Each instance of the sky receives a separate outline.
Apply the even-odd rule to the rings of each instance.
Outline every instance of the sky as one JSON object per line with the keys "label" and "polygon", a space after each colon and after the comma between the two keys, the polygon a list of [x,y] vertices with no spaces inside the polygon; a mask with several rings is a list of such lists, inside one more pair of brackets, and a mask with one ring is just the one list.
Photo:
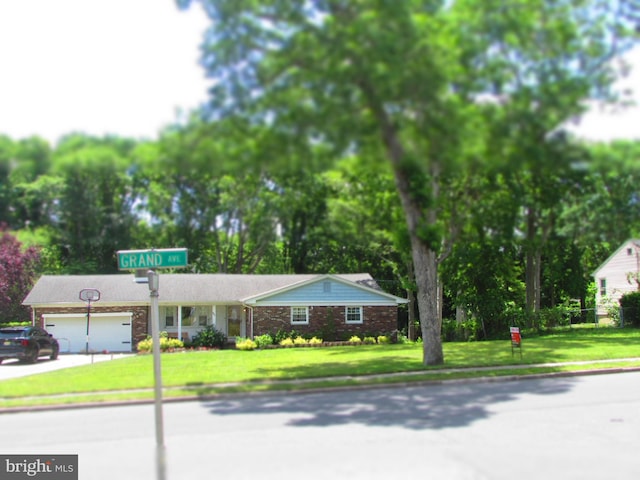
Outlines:
{"label": "sky", "polygon": [[189,112],[206,100],[209,82],[198,62],[203,33],[209,23],[200,6],[196,5],[185,11],[178,10],[173,0],[0,0],[0,133],[15,139],[38,135],[54,143],[63,135],[77,131],[99,136],[111,134],[136,138],[156,138],[160,130],[180,118],[180,112]]}
{"label": "sky", "polygon": [[[0,0],[0,133],[17,140],[34,134],[47,139],[54,145],[60,137],[75,131],[100,136],[110,134],[141,139],[156,139],[160,131],[206,101],[209,82],[198,62],[203,33],[209,23],[199,4],[181,12],[172,0]],[[593,106],[592,113],[570,127],[579,136],[598,141],[619,138],[640,138],[640,106],[612,113]],[[640,91],[640,48],[634,51],[631,59],[639,68],[620,83],[621,90],[636,85]],[[640,92],[635,92],[635,99],[640,104]]]}

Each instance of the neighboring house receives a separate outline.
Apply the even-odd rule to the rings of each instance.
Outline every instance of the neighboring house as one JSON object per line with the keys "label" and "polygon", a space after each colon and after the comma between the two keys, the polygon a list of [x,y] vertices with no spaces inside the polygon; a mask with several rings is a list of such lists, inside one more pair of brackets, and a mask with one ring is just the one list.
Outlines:
{"label": "neighboring house", "polygon": [[612,305],[618,307],[620,298],[626,293],[638,291],[639,287],[640,273],[640,239],[630,239],[625,242],[604,262],[592,273],[596,284],[596,307],[598,317],[607,317],[607,306]]}
{"label": "neighboring house", "polygon": [[[213,326],[232,339],[236,337],[253,337],[266,333],[274,334],[279,330],[295,331],[301,334],[317,335],[325,340],[342,340],[354,335],[373,335],[388,334],[397,328],[398,304],[408,303],[405,299],[383,292],[369,274],[314,275],[165,274],[159,273],[159,328],[170,335],[188,340],[207,326]],[[133,273],[116,275],[42,276],[22,303],[31,307],[33,324],[43,327],[59,339],[62,352],[84,352],[87,348],[87,326],[89,330],[89,351],[133,352],[138,342],[150,335],[149,294],[148,285],[135,283]],[[100,291],[100,299],[90,305],[79,298],[80,291],[89,288]]]}

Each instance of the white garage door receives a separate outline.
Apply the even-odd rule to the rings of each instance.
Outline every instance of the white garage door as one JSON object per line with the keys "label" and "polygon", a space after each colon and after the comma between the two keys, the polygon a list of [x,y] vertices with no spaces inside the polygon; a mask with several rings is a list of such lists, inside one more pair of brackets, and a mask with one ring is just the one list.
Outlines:
{"label": "white garage door", "polygon": [[[89,352],[132,352],[131,340],[132,324],[131,313],[91,313],[89,321],[89,342],[88,346]],[[83,353],[87,351],[87,314],[52,314],[44,316],[46,330],[59,340],[60,351],[64,353]]]}

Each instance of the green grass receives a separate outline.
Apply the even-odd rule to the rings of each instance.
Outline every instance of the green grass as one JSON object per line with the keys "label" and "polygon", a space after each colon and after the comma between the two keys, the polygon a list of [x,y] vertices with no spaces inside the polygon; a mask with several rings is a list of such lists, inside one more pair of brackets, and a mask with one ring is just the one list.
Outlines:
{"label": "green grass", "polygon": [[[249,392],[334,387],[356,384],[368,384],[449,379],[482,375],[486,376],[514,374],[515,370],[508,366],[517,365],[604,360],[640,357],[640,330],[601,328],[597,329],[574,329],[550,335],[522,339],[522,360],[518,351],[513,356],[509,340],[468,343],[444,343],[445,366],[425,368],[422,364],[422,344],[346,346],[342,347],[273,349],[250,351],[231,350],[182,352],[162,355],[162,372],[165,397],[201,396],[227,392]],[[114,400],[149,399],[153,397],[153,359],[151,355],[140,355],[122,359],[98,363],[0,382],[0,408],[23,405],[78,403]],[[470,367],[497,367],[489,372],[452,372],[446,369],[464,369]],[[370,375],[413,372],[399,378],[372,378]],[[542,366],[517,370],[518,375],[542,372]],[[563,371],[585,367],[571,366],[545,367],[547,371]],[[317,382],[292,383],[291,380],[309,379],[324,378]]]}

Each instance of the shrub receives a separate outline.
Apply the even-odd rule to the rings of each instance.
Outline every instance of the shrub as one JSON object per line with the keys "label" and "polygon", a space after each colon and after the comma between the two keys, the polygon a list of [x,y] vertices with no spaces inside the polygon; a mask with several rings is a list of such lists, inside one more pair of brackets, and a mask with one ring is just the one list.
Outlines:
{"label": "shrub", "polygon": [[152,340],[150,336],[147,337],[147,338],[139,342],[138,341],[137,348],[138,352],[149,353],[152,349]]}
{"label": "shrub", "polygon": [[246,351],[254,350],[257,346],[256,342],[250,339],[237,337],[236,342],[236,349]]}
{"label": "shrub", "polygon": [[308,343],[308,341],[302,337],[300,335],[293,340],[293,344],[296,345],[307,345]]}
{"label": "shrub", "polygon": [[195,347],[218,348],[223,348],[227,342],[227,338],[225,334],[217,329],[213,326],[209,325],[195,335],[192,340],[192,345]]}
{"label": "shrub", "polygon": [[[184,348],[184,343],[180,340],[176,338],[169,338],[166,334],[166,332],[161,332],[159,345],[162,352],[173,349]],[[137,350],[140,352],[147,353],[151,352],[153,348],[153,341],[150,335],[144,340],[140,341],[137,346]]]}
{"label": "shrub", "polygon": [[7,322],[0,322],[0,327],[4,328],[7,327],[26,326],[30,326],[33,324],[29,321],[9,321]]}
{"label": "shrub", "polygon": [[630,324],[636,327],[640,327],[640,292],[631,292],[623,295],[620,300],[620,306],[623,311],[623,320],[625,325]]}
{"label": "shrub", "polygon": [[175,338],[161,337],[160,340],[160,349],[163,351],[182,348],[184,347],[184,343],[179,339]]}
{"label": "shrub", "polygon": [[284,346],[293,346],[294,344],[293,340],[290,338],[289,337],[282,339],[279,343],[279,345]]}
{"label": "shrub", "polygon": [[369,336],[367,336],[363,338],[362,343],[365,344],[376,344],[376,340],[375,337]]}
{"label": "shrub", "polygon": [[441,333],[443,341],[447,342],[474,341],[478,339],[481,335],[481,324],[474,319],[469,319],[462,322],[459,322],[454,319],[443,319]]}
{"label": "shrub", "polygon": [[311,345],[318,345],[323,343],[323,340],[314,336],[307,342]]}
{"label": "shrub", "polygon": [[377,340],[378,344],[390,344],[391,342],[391,341],[389,337],[384,335],[381,335],[377,337]]}
{"label": "shrub", "polygon": [[358,344],[362,343],[362,340],[356,335],[350,337],[349,342],[352,343]]}
{"label": "shrub", "polygon": [[261,335],[254,338],[254,342],[256,343],[257,348],[263,348],[266,346],[273,345],[274,341],[273,337],[269,334],[263,334],[265,335]]}
{"label": "shrub", "polygon": [[273,337],[273,343],[277,345],[281,344],[282,340],[284,340],[288,338],[290,338],[290,333],[281,329],[279,329],[275,334]]}

